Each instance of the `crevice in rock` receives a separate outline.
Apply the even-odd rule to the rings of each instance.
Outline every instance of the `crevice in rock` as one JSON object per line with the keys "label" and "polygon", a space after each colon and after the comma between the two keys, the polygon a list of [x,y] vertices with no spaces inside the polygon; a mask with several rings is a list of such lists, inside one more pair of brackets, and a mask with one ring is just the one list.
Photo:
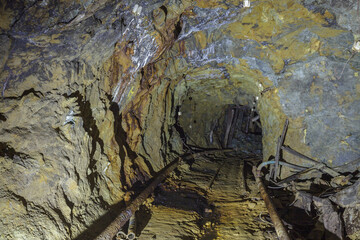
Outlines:
{"label": "crevice in rock", "polygon": [[7,119],[5,115],[6,114],[0,113],[0,121],[6,121]]}
{"label": "crevice in rock", "polygon": [[8,191],[6,195],[9,195],[10,197],[11,198],[21,202],[23,206],[27,209],[28,208],[28,204],[27,200],[23,197],[13,192]]}
{"label": "crevice in rock", "polygon": [[11,159],[16,164],[20,165],[24,167],[27,167],[28,163],[24,162],[24,159],[26,159],[30,158],[30,156],[24,153],[18,152],[7,143],[1,142],[0,143],[0,157],[7,157]]}
{"label": "crevice in rock", "polygon": [[[29,206],[28,215],[30,216],[34,213],[36,212],[41,214],[48,218],[57,228],[58,231],[63,232],[66,228],[66,232],[62,233],[68,236],[69,224],[65,219],[61,220],[65,222],[59,222],[59,220],[63,218],[65,218],[59,209],[55,209],[47,203],[43,204],[43,205],[32,203]],[[45,236],[44,230],[47,226],[44,227],[43,225],[37,225],[35,224],[38,233],[42,234],[41,238],[45,239],[46,234]],[[56,217],[57,215],[60,219],[57,219]]]}
{"label": "crevice in rock", "polygon": [[91,191],[93,191],[96,187],[96,179],[98,176],[96,169],[96,164],[98,160],[94,158],[95,153],[97,150],[97,144],[99,144],[101,154],[104,154],[104,144],[103,140],[99,137],[100,133],[96,123],[96,121],[92,114],[91,105],[89,101],[85,100],[81,93],[77,91],[69,95],[64,94],[65,97],[70,98],[76,98],[76,101],[79,107],[79,115],[83,120],[83,125],[84,129],[92,139],[92,143],[91,147],[89,168],[92,172],[88,175],[88,179],[90,183]]}
{"label": "crevice in rock", "polygon": [[14,22],[12,23],[11,28],[14,28],[17,23],[18,23],[28,10],[35,6],[36,5],[43,0],[37,0],[35,1],[31,4],[31,5],[27,7],[24,5],[22,10],[21,10],[20,14],[18,14]]}
{"label": "crevice in rock", "polygon": [[3,97],[3,99],[15,100],[19,100],[26,96],[30,95],[31,94],[32,94],[38,98],[44,97],[44,94],[42,92],[38,91],[37,91],[33,88],[32,88],[25,90],[20,96],[16,97]]}
{"label": "crevice in rock", "polygon": [[182,30],[182,21],[180,17],[180,20],[175,24],[175,28],[173,33],[174,35],[174,40],[177,40]]}
{"label": "crevice in rock", "polygon": [[168,11],[166,7],[166,6],[163,5],[159,8],[162,9],[165,14],[165,20],[164,21],[166,22]]}
{"label": "crevice in rock", "polygon": [[72,222],[73,220],[73,209],[75,205],[73,202],[71,202],[69,198],[63,190],[63,192],[64,198],[67,205],[71,210],[71,215],[70,213],[71,221]]}
{"label": "crevice in rock", "polygon": [[[66,217],[64,215],[60,209],[56,208],[51,208],[57,215],[60,218],[61,222],[66,226],[61,226],[63,225],[58,224],[59,228],[61,227],[65,227],[66,230],[68,235],[71,236],[71,222],[67,221]],[[48,216],[50,215],[49,213]]]}
{"label": "crevice in rock", "polygon": [[[129,157],[132,162],[138,157],[138,154],[133,151],[128,144],[126,140],[127,138],[127,134],[122,127],[121,122],[122,124],[122,115],[119,111],[119,105],[113,102],[112,103],[109,109],[113,112],[115,122],[114,123],[114,133],[115,139],[119,147],[119,156],[121,160],[121,166],[120,173],[121,182],[126,185],[126,180],[125,178],[126,174],[124,169],[125,161],[126,157]],[[154,172],[151,167],[149,163],[148,165],[149,169],[151,172],[152,175]],[[147,161],[144,162],[147,163]],[[129,187],[131,186],[126,186]]]}

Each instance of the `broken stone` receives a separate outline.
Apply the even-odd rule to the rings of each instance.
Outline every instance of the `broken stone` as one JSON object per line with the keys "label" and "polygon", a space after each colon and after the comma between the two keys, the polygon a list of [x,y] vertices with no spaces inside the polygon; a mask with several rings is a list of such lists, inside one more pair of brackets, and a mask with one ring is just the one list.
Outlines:
{"label": "broken stone", "polygon": [[326,239],[344,239],[344,230],[342,220],[339,213],[338,213],[333,205],[329,199],[322,199],[314,196],[313,199],[314,205],[319,212],[320,214],[319,222],[320,220],[324,225],[325,230],[328,230],[325,234]]}
{"label": "broken stone", "polygon": [[307,212],[309,213],[311,212],[311,208],[313,200],[313,196],[309,193],[308,193],[301,191],[297,191],[295,194],[295,199],[292,205],[301,209],[303,209]]}
{"label": "broken stone", "polygon": [[343,214],[344,223],[347,236],[348,237],[351,239],[355,240],[356,239],[360,239],[360,206],[358,205],[351,207],[346,207]]}
{"label": "broken stone", "polygon": [[347,207],[353,207],[358,204],[360,203],[360,180],[357,180],[354,184],[348,187],[347,187],[334,195],[329,197],[330,200],[334,202],[340,206],[344,208]]}

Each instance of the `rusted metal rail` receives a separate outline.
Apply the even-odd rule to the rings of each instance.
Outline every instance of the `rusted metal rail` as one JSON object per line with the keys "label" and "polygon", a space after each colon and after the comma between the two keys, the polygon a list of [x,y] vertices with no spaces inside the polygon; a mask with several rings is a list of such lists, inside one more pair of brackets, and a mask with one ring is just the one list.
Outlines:
{"label": "rusted metal rail", "polygon": [[277,212],[271,199],[266,191],[266,189],[260,177],[260,170],[259,172],[255,166],[253,168],[253,173],[255,177],[258,189],[260,190],[260,194],[264,201],[267,208],[272,221],[274,225],[275,230],[279,239],[280,240],[291,240],[284,225]]}

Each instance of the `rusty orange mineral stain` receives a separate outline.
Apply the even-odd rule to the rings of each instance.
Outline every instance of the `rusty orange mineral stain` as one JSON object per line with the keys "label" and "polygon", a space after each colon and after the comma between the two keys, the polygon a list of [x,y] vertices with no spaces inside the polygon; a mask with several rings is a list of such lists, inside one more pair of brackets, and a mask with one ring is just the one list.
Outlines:
{"label": "rusty orange mineral stain", "polygon": [[130,69],[133,65],[131,58],[134,52],[133,45],[129,42],[121,42],[116,44],[115,50],[112,59],[112,65],[110,69],[110,76],[111,92],[116,88],[121,80],[119,89],[115,96],[115,102],[118,102],[120,97],[123,95],[128,82],[130,81],[131,77]]}

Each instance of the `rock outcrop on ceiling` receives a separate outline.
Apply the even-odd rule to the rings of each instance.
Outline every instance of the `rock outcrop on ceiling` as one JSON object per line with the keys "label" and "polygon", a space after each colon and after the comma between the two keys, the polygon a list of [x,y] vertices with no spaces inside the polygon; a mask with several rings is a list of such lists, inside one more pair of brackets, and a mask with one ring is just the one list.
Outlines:
{"label": "rock outcrop on ceiling", "polygon": [[[359,157],[360,131],[360,54],[351,51],[354,42],[358,40],[360,20],[356,10],[356,1],[295,1],[285,0],[252,2],[250,8],[244,8],[242,1],[199,0],[133,1],[69,1],[48,0],[18,1],[2,1],[0,5],[0,76],[2,95],[0,103],[0,179],[1,239],[68,239],[76,237],[90,227],[102,227],[111,217],[106,213],[115,206],[121,205],[134,184],[143,183],[175,156],[183,151],[181,137],[175,129],[180,112],[188,115],[183,121],[184,130],[192,136],[205,136],[196,140],[202,144],[214,125],[210,120],[219,118],[228,104],[251,105],[254,100],[263,127],[263,155],[265,160],[275,153],[276,142],[286,118],[291,120],[285,143],[306,155],[345,172],[351,170],[346,164]],[[201,127],[186,129],[194,119],[200,119]],[[186,103],[190,96],[197,100],[198,108]],[[285,155],[288,161],[296,163],[299,159]]]}

